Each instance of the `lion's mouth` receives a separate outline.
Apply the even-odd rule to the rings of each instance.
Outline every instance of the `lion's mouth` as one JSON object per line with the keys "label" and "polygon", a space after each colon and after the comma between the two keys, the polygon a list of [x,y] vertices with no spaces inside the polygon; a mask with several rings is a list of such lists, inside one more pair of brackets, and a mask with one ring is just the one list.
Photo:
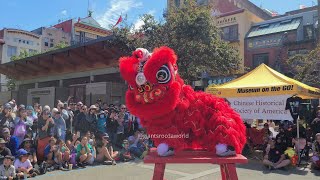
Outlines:
{"label": "lion's mouth", "polygon": [[155,88],[149,91],[140,92],[135,95],[135,99],[138,103],[145,104],[150,104],[155,102],[160,99],[162,99],[165,94],[167,90],[167,88],[165,87],[158,87],[160,88]]}

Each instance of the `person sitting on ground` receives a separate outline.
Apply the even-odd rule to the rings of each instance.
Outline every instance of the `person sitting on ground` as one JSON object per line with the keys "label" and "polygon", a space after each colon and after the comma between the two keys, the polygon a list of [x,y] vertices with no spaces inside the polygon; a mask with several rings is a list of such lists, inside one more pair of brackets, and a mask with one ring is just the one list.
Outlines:
{"label": "person sitting on ground", "polygon": [[289,159],[287,159],[280,147],[277,147],[274,138],[273,138],[269,140],[270,148],[269,150],[266,150],[266,154],[263,161],[263,164],[267,166],[270,170],[273,169],[279,169],[287,166],[291,163]]}
{"label": "person sitting on ground", "polygon": [[18,151],[19,146],[18,143],[18,138],[15,136],[11,136],[10,134],[10,130],[8,128],[4,128],[2,132],[2,133],[4,137],[5,142],[6,140],[6,147],[10,149],[12,155],[15,156],[17,151]]}
{"label": "person sitting on ground", "polygon": [[320,133],[317,133],[315,137],[315,141],[312,146],[313,153],[312,160],[312,165],[314,169],[319,169],[320,171]]}
{"label": "person sitting on ground", "polygon": [[69,149],[65,143],[61,140],[57,140],[56,146],[57,144],[58,146],[58,150],[62,155],[62,164],[63,168],[68,168],[69,160],[70,160],[70,156],[71,154]]}
{"label": "person sitting on ground", "polygon": [[33,169],[33,167],[29,159],[28,160],[29,155],[27,151],[23,149],[19,149],[17,153],[19,153],[18,154],[16,161],[15,159],[14,166],[17,172],[17,177],[20,178],[24,178],[25,173],[28,177],[34,177],[40,174],[37,170]]}
{"label": "person sitting on ground", "polygon": [[282,151],[280,152],[283,152],[287,150],[287,144],[284,142],[283,142],[281,137],[277,135],[276,138],[276,145],[274,146],[280,147],[278,148]]}
{"label": "person sitting on ground", "polygon": [[6,156],[10,155],[8,156],[11,156],[12,155],[10,149],[8,149],[5,145],[6,143],[3,138],[0,138],[0,164],[2,164],[5,157]]}
{"label": "person sitting on ground", "polygon": [[130,136],[128,139],[130,145],[129,148],[131,153],[135,156],[141,159],[144,157],[143,154],[144,156],[143,152],[144,154],[144,149],[142,149],[139,142],[141,138],[141,134],[138,134],[138,137],[135,138],[134,136]]}
{"label": "person sitting on ground", "polygon": [[91,146],[88,142],[88,140],[86,136],[85,136],[81,138],[81,143],[77,145],[77,159],[79,163],[77,164],[81,167],[83,167],[87,164],[90,164],[91,161],[93,156],[91,152],[92,147]]}
{"label": "person sitting on ground", "polygon": [[36,165],[38,160],[37,159],[36,151],[33,145],[33,143],[32,139],[28,138],[26,138],[21,145],[21,148],[27,151],[29,155],[29,159],[33,166],[35,166]]}
{"label": "person sitting on ground", "polygon": [[3,180],[14,180],[12,179],[16,178],[16,172],[15,167],[11,164],[13,164],[14,158],[13,156],[8,155],[4,157],[4,159],[3,163],[0,167],[0,179]]}
{"label": "person sitting on ground", "polygon": [[118,157],[118,152],[113,150],[112,146],[109,141],[110,141],[109,135],[106,132],[101,138],[97,138],[97,144],[96,142],[97,150],[97,156],[96,161],[104,164],[107,165],[111,164],[116,165],[116,160],[114,159]]}
{"label": "person sitting on ground", "polygon": [[134,160],[134,158],[131,154],[129,148],[129,141],[127,140],[123,140],[123,144],[122,145],[123,147],[120,154],[120,158],[123,162],[127,162],[133,160]]}
{"label": "person sitting on ground", "polygon": [[56,144],[56,142],[57,142],[55,138],[51,138],[49,141],[49,143],[46,147],[44,151],[45,158],[48,165],[51,166],[55,166],[53,165],[58,164],[58,168],[61,170],[65,170],[63,166],[63,163],[62,154],[59,150],[59,148]]}

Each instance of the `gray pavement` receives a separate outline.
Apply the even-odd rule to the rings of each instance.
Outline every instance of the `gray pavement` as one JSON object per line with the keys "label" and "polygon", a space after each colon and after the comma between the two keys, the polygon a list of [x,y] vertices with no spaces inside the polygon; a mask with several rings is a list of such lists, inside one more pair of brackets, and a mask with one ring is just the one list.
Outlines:
{"label": "gray pavement", "polygon": [[[150,164],[145,164],[140,161],[134,161],[136,162],[120,163],[115,166],[102,166],[88,167],[84,169],[69,171],[58,171],[50,172],[45,175],[36,177],[35,179],[48,180],[101,180],[152,180],[153,169],[154,165]],[[276,170],[270,171],[265,168],[257,161],[250,160],[248,164],[244,165],[238,165],[237,169],[239,180],[288,180],[286,179],[295,180],[320,180],[320,171],[317,172],[311,171],[309,167],[305,168],[290,168],[287,170]],[[219,166],[207,164],[168,164],[166,168],[165,177],[168,180],[216,180],[221,179]]]}

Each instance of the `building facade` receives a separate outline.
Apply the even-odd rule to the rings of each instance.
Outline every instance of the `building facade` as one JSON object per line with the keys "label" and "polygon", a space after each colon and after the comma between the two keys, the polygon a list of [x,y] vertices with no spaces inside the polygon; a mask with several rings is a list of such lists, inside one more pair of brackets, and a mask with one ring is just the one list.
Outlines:
{"label": "building facade", "polygon": [[58,28],[52,27],[41,27],[40,28],[30,31],[41,36],[41,52],[46,52],[48,51],[60,43],[62,43],[66,45],[70,45],[71,43],[71,33],[65,32]]}
{"label": "building facade", "polygon": [[[18,29],[12,29],[6,28],[0,31],[0,60],[1,64],[6,63],[11,61],[11,57],[13,56],[17,56],[22,52],[26,51],[28,53],[36,53],[41,51],[41,39],[40,35],[30,32]],[[6,84],[7,80],[6,76],[5,76],[1,74],[0,77],[0,91],[7,91],[7,87]],[[21,67],[17,67],[15,68],[19,68]]]}
{"label": "building facade", "polygon": [[60,23],[53,26],[56,28],[63,29],[61,30],[65,32],[71,34],[71,44],[77,44],[86,42],[92,40],[107,36],[113,34],[108,30],[104,28],[95,20],[90,16],[88,16],[88,17],[76,20],[77,19],[71,19]]}
{"label": "building facade", "polygon": [[[127,85],[121,77],[119,72],[118,63],[119,58],[128,54],[126,45],[114,44],[112,42],[113,37],[111,36],[83,43],[79,45],[75,45],[62,49],[55,50],[26,58],[16,61],[0,64],[0,72],[15,78],[18,87],[18,91],[15,98],[19,104],[26,104],[31,105],[36,102],[42,105],[46,105],[54,106],[57,99],[64,101],[71,95],[74,101],[81,101],[86,104],[93,104],[99,99],[107,103],[120,104],[125,102],[125,92],[127,89]],[[4,103],[8,99],[2,99],[0,95],[0,102]],[[15,68],[18,66],[22,68]]]}
{"label": "building facade", "polygon": [[259,23],[253,25],[247,35],[245,41],[245,66],[246,66],[252,69],[258,66],[262,63],[264,63],[278,71],[290,76],[288,73],[288,69],[286,66],[286,61],[291,57],[298,54],[306,54],[316,47],[315,37],[317,17],[317,11],[311,9],[311,11],[304,11],[301,13],[290,14],[287,16],[283,16]]}

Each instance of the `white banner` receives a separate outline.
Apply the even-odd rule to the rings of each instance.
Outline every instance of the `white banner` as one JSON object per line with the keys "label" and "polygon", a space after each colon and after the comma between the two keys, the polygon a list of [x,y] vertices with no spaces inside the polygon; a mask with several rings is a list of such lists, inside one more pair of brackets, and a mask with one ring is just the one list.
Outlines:
{"label": "white banner", "polygon": [[227,98],[232,108],[240,114],[243,119],[255,119],[276,120],[288,120],[292,121],[293,119],[291,115],[289,110],[285,110],[287,98],[292,97],[289,95],[280,95],[276,96],[269,96],[249,97]]}

